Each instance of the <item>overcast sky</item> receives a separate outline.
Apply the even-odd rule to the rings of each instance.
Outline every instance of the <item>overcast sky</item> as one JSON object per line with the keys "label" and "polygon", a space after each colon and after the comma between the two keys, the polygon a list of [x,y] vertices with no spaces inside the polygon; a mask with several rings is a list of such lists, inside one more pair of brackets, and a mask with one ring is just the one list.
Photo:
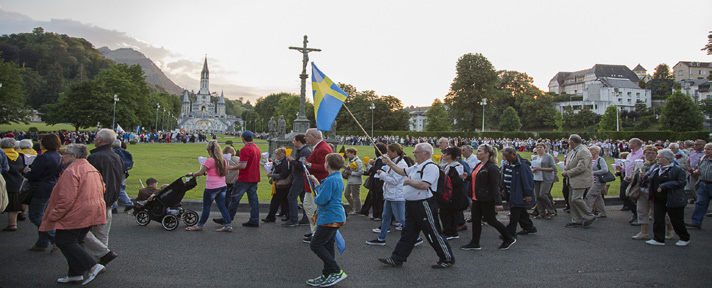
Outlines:
{"label": "overcast sky", "polygon": [[177,85],[199,91],[199,73],[206,53],[209,61],[212,92],[224,89],[226,97],[251,99],[277,92],[299,93],[302,56],[296,51],[288,50],[288,46],[301,46],[304,34],[309,36],[309,46],[323,51],[310,54],[310,58],[332,80],[353,85],[359,90],[373,90],[379,95],[392,95],[401,99],[405,105],[428,106],[436,98],[444,99],[454,78],[457,59],[465,53],[481,53],[490,60],[497,70],[515,70],[529,74],[540,89],[548,92],[548,82],[557,72],[588,69],[595,64],[623,64],[632,69],[639,63],[652,74],[656,65],[665,63],[672,67],[679,61],[697,61],[712,62],[712,57],[699,50],[706,44],[708,32],[712,30],[712,1],[569,1],[368,1],[292,1],[157,1],[133,0],[111,1],[79,0],[30,0],[14,1],[0,0],[0,34],[31,32],[32,27],[43,26],[45,30],[87,39],[98,47],[107,46],[112,49],[130,47],[137,49],[153,60]]}

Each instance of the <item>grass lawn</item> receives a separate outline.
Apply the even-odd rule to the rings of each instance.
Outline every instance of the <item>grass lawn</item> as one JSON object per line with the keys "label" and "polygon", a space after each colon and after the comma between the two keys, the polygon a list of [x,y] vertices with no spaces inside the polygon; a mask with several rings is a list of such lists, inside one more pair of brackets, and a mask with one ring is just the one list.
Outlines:
{"label": "grass lawn", "polygon": [[[13,123],[9,124],[4,124],[0,125],[0,131],[13,131],[17,129],[19,131],[28,131],[30,127],[34,127],[38,129],[38,131],[54,131],[65,130],[73,132],[75,130],[74,126],[67,124],[63,124],[49,125],[45,123],[31,123],[27,124],[21,123]],[[80,130],[96,130],[96,127],[92,127],[94,128],[82,129]]]}

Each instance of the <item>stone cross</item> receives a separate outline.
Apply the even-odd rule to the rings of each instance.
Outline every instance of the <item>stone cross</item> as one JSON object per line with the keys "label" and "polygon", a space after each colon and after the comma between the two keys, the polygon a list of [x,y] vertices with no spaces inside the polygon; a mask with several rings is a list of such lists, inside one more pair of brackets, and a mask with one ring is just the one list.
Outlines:
{"label": "stone cross", "polygon": [[305,118],[305,108],[306,86],[306,79],[308,78],[308,74],[306,72],[306,68],[309,61],[308,53],[313,52],[320,52],[322,49],[311,48],[307,48],[308,39],[307,41],[307,35],[304,35],[303,47],[298,47],[290,46],[289,49],[296,50],[303,54],[303,69],[300,75],[301,81],[301,92],[300,107],[298,119]]}

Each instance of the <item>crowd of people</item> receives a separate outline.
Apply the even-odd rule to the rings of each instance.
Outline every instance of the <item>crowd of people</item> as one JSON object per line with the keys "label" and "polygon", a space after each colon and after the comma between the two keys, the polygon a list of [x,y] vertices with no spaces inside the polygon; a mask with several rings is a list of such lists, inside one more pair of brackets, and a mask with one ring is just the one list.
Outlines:
{"label": "crowd of people", "polygon": [[[255,228],[280,220],[285,228],[309,225],[309,231],[302,239],[323,262],[322,274],[306,281],[309,286],[329,287],[348,277],[336,262],[335,246],[342,250],[343,240],[339,232],[349,216],[364,216],[380,223],[371,232],[379,235],[365,244],[383,246],[392,227],[401,234],[391,254],[378,260],[388,266],[403,267],[414,247],[428,241],[438,258],[431,268],[448,268],[456,263],[450,242],[461,237],[460,231],[471,229],[471,238],[459,249],[467,251],[481,250],[482,225],[489,225],[497,230],[502,241],[498,249],[507,250],[525,235],[537,233],[536,225],[548,225],[534,220],[548,220],[561,216],[551,195],[552,184],[562,180],[566,206],[563,211],[571,214],[567,228],[587,228],[608,215],[602,195],[609,182],[621,178],[620,196],[625,210],[633,213],[629,223],[641,229],[633,238],[657,246],[678,236],[677,247],[690,244],[688,229],[700,229],[712,195],[712,143],[697,141],[645,143],[636,138],[625,141],[585,141],[575,133],[564,141],[491,139],[427,138],[418,139],[412,155],[405,155],[401,142],[412,144],[404,139],[389,138],[363,149],[374,149],[375,159],[360,158],[358,148],[350,147],[340,156],[317,129],[310,129],[304,134],[297,134],[292,140],[293,148],[279,147],[274,151],[275,159],[266,159],[254,142],[256,136],[248,130],[239,134],[244,145],[238,154],[232,146],[221,147],[217,141],[207,139],[206,152],[208,157],[197,172],[188,172],[189,176],[206,176],[202,212],[196,225],[187,227],[187,231],[202,231],[209,218],[212,203],[216,201],[221,217],[211,219],[222,226],[216,232],[231,232],[239,202],[246,193],[251,215],[241,226]],[[132,155],[121,146],[126,144],[111,130],[103,129],[90,135],[96,148],[88,152],[85,145],[77,143],[61,147],[67,135],[51,134],[37,135],[38,147],[33,148],[32,135],[5,134],[1,144],[2,187],[8,195],[8,226],[1,231],[17,231],[17,222],[25,213],[38,228],[38,237],[30,251],[61,251],[68,260],[67,276],[57,279],[59,283],[92,282],[118,254],[107,247],[115,203],[121,202],[127,211],[151,201],[160,190],[155,179],[149,178],[133,203],[126,193],[125,181],[133,164]],[[269,167],[267,175],[273,192],[268,215],[260,221],[258,191],[262,166]],[[693,202],[695,207],[690,221],[685,222],[684,207]],[[509,205],[506,225],[496,217]],[[602,158],[615,156],[621,159],[610,167]],[[359,194],[362,186],[369,190],[363,202]],[[531,160],[521,156],[522,151],[534,151]]]}

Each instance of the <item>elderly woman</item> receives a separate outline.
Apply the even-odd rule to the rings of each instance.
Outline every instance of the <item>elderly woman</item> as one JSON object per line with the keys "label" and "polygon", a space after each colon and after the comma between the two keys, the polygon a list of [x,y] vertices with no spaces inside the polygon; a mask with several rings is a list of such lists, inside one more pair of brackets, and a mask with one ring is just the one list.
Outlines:
{"label": "elderly woman", "polygon": [[36,152],[33,148],[33,143],[31,139],[24,139],[15,144],[17,145],[16,150],[20,153],[27,155],[37,155],[37,150]]}
{"label": "elderly woman", "polygon": [[541,174],[541,178],[535,177],[534,182],[534,190],[536,197],[536,210],[533,214],[534,218],[549,220],[556,214],[556,210],[554,206],[553,198],[551,195],[551,191],[557,171],[557,166],[553,156],[547,153],[547,145],[544,143],[537,143],[534,150],[536,157],[532,160],[540,163],[539,167],[532,167],[532,172]]}
{"label": "elderly woman", "polygon": [[1,230],[12,232],[17,230],[17,226],[18,212],[23,210],[21,203],[22,201],[19,196],[20,189],[23,179],[23,171],[25,167],[24,159],[24,155],[15,151],[16,140],[12,138],[3,138],[0,142],[0,146],[5,153],[7,162],[9,167],[8,171],[1,173],[6,182],[6,187],[8,198],[8,205],[4,212],[8,213],[8,226]]}
{"label": "elderly woman", "polygon": [[[632,174],[637,174],[641,181],[640,190],[640,195],[636,203],[638,219],[638,223],[640,224],[641,230],[638,234],[633,236],[632,239],[637,240],[645,240],[650,239],[650,235],[648,229],[652,199],[650,195],[649,186],[649,181],[652,175],[651,173],[658,168],[656,158],[658,154],[658,150],[655,146],[647,145],[643,147],[644,157],[644,165],[640,168],[636,167]],[[665,237],[671,239],[675,236],[672,233],[672,226],[669,225],[670,231]],[[634,163],[630,163],[627,165],[637,165]]]}
{"label": "elderly woman", "polygon": [[[276,221],[276,214],[278,209],[282,206],[282,214],[288,215],[287,195],[291,186],[291,179],[288,186],[280,187],[275,187],[275,193],[272,198],[268,215],[262,221],[267,223]],[[267,175],[273,183],[290,176],[291,170],[290,171],[289,161],[286,161],[286,149],[282,147],[275,150],[275,155],[276,159],[273,164],[274,166],[273,170]]]}
{"label": "elderly woman", "polygon": [[594,182],[592,187],[589,190],[584,200],[587,206],[592,210],[595,208],[598,212],[598,217],[603,218],[607,217],[607,213],[605,209],[605,204],[603,199],[602,192],[605,189],[606,183],[601,181],[601,176],[609,172],[608,165],[606,161],[603,158],[599,157],[601,149],[599,146],[592,146],[588,148],[591,153],[593,165],[592,166]]}
{"label": "elderly woman", "polygon": [[653,239],[646,241],[646,244],[660,246],[665,245],[664,241],[667,237],[665,231],[665,216],[667,214],[674,230],[680,239],[676,244],[678,246],[687,246],[690,240],[690,236],[684,224],[684,208],[687,202],[684,188],[686,184],[685,173],[679,166],[674,165],[675,156],[672,151],[666,149],[658,152],[657,161],[657,167],[649,173],[648,188],[653,204],[654,210]]}
{"label": "elderly woman", "polygon": [[[31,198],[29,209],[29,220],[39,228],[52,191],[58,179],[62,163],[61,157],[57,151],[61,145],[59,137],[55,134],[45,134],[40,140],[40,148],[47,151],[37,157],[29,167],[25,168],[25,177],[30,183],[36,187],[35,191]],[[33,251],[43,251],[47,250],[50,244],[54,244],[55,240],[55,231],[43,232],[38,230],[38,239],[30,250]],[[53,245],[51,252],[55,252],[58,249],[56,245]]]}
{"label": "elderly woman", "polygon": [[104,265],[98,264],[95,260],[83,247],[85,238],[92,226],[106,224],[106,206],[104,200],[105,186],[100,173],[86,159],[88,151],[84,145],[78,144],[67,145],[61,154],[62,163],[65,167],[51,193],[39,231],[46,232],[56,230],[55,238],[56,244],[65,256],[69,267],[67,276],[57,279],[57,283],[68,283],[81,282],[85,285],[94,280],[97,275],[104,270]]}

